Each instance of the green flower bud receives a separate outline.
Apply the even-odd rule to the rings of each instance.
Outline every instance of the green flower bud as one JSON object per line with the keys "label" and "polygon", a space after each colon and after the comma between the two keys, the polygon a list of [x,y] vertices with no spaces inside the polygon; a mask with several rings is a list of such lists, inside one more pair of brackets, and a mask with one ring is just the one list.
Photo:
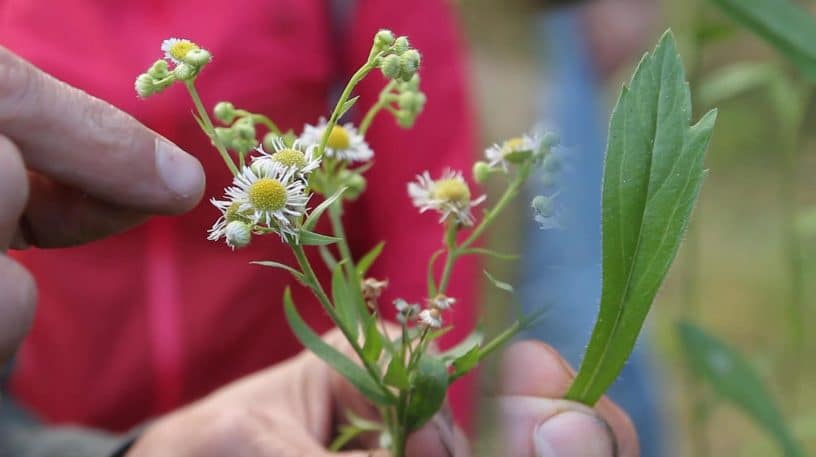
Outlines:
{"label": "green flower bud", "polygon": [[394,43],[395,39],[394,34],[390,30],[384,29],[380,29],[375,36],[374,41],[374,47],[379,50],[384,50],[390,47]]}
{"label": "green flower bud", "polygon": [[414,114],[404,110],[400,110],[395,114],[398,125],[403,128],[411,128],[414,124],[416,120],[416,116]]}
{"label": "green flower bud", "polygon": [[147,72],[148,75],[154,79],[159,80],[163,79],[169,76],[170,74],[168,67],[168,63],[162,59],[156,61],[149,69]]}
{"label": "green flower bud", "polygon": [[399,56],[395,55],[389,55],[384,58],[382,62],[381,69],[384,76],[389,79],[395,79],[399,77],[401,72],[401,62]]}
{"label": "green flower bud", "polygon": [[235,132],[232,128],[218,127],[214,127],[215,135],[219,142],[226,147],[232,149],[232,145],[236,138]]}
{"label": "green flower bud", "polygon": [[182,63],[176,66],[173,71],[173,75],[180,81],[187,81],[193,79],[198,73],[196,68],[188,64]]}
{"label": "green flower bud", "polygon": [[182,60],[183,62],[195,67],[200,68],[207,64],[212,60],[212,56],[210,52],[206,50],[198,48],[199,49],[192,49],[186,53]]}
{"label": "green flower bud", "polygon": [[245,140],[256,140],[256,131],[254,123],[250,117],[244,117],[236,121],[232,128],[233,128],[238,138]]}
{"label": "green flower bud", "polygon": [[401,55],[410,48],[410,44],[406,36],[400,36],[395,40],[393,45],[394,51],[397,55]]}
{"label": "green flower bud", "polygon": [[234,120],[236,116],[234,105],[229,102],[223,101],[216,104],[213,110],[213,113],[216,118],[226,124],[231,124]]}
{"label": "green flower bud", "polygon": [[421,59],[419,52],[411,48],[400,56],[401,74],[402,79],[406,82],[410,81],[417,72],[418,71]]}
{"label": "green flower bud", "polygon": [[542,195],[538,195],[532,199],[531,206],[537,215],[543,217],[548,217],[552,215],[554,207],[553,202],[553,198]]}
{"label": "green flower bud", "polygon": [[146,98],[156,93],[157,89],[151,76],[145,73],[143,73],[137,77],[134,86],[138,96],[142,98]]}
{"label": "green flower bud", "polygon": [[473,176],[475,181],[479,183],[484,183],[488,178],[491,172],[489,165],[483,161],[477,161],[473,167]]}
{"label": "green flower bud", "polygon": [[225,229],[225,237],[228,245],[233,248],[242,248],[247,246],[251,241],[252,234],[250,225],[241,221],[234,221],[228,223]]}
{"label": "green flower bud", "polygon": [[344,197],[353,200],[359,197],[365,189],[367,185],[367,180],[359,173],[348,170],[342,170],[338,176],[340,181],[344,186],[348,187],[347,191],[344,193]]}

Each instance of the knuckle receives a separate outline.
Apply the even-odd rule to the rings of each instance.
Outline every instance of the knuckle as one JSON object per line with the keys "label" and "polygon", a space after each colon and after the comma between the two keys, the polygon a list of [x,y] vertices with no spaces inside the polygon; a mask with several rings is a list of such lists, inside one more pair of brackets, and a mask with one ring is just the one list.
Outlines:
{"label": "knuckle", "polygon": [[0,134],[0,193],[3,197],[0,203],[0,231],[7,225],[15,225],[26,204],[29,194],[29,184],[25,166],[17,148],[9,139]]}

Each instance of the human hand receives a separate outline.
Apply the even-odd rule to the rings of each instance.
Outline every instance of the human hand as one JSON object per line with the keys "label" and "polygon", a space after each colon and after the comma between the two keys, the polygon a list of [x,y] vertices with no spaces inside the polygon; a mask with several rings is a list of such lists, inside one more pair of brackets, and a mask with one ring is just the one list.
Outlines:
{"label": "human hand", "polygon": [[203,169],[197,160],[115,107],[49,76],[0,46],[0,365],[11,356],[27,330],[32,317],[36,294],[34,280],[24,268],[5,255],[8,248],[19,249],[29,246],[60,247],[81,244],[119,232],[142,222],[152,214],[177,214],[192,208],[200,200],[204,187]]}
{"label": "human hand", "polygon": [[[383,450],[377,450],[377,435],[367,435],[354,444],[360,450],[332,453],[325,449],[347,409],[360,416],[375,418],[375,412],[362,396],[336,372],[310,352],[303,352],[295,358],[236,382],[199,401],[160,419],[150,426],[129,452],[126,457],[170,456],[179,457],[214,457],[228,455],[245,457],[280,456],[331,456],[359,457],[388,454]],[[498,455],[516,457],[538,456],[577,457],[615,456],[636,457],[638,453],[636,434],[626,415],[607,399],[602,400],[595,410],[570,402],[554,399],[563,396],[572,374],[564,361],[549,347],[539,343],[526,342],[514,345],[507,352],[502,365],[504,378],[498,399],[505,440]],[[466,457],[472,454],[464,434],[453,425],[450,414],[443,411],[408,439],[407,453],[409,457]],[[327,342],[349,353],[347,343],[337,330],[323,337]]]}

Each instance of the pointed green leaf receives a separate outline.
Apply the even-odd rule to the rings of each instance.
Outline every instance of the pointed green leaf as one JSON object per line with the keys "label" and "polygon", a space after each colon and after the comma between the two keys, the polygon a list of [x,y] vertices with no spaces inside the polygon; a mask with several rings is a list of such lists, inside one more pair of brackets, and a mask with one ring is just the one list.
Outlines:
{"label": "pointed green leaf", "polygon": [[484,333],[479,330],[474,330],[465,338],[460,342],[446,351],[439,354],[439,357],[447,361],[451,361],[460,357],[470,351],[472,347],[481,345],[484,339]]}
{"label": "pointed green leaf", "polygon": [[752,31],[775,48],[799,68],[802,73],[812,81],[816,81],[816,22],[807,9],[790,0],[712,0],[721,10],[738,23]]}
{"label": "pointed green leaf", "polygon": [[502,290],[512,293],[514,292],[513,286],[508,283],[500,281],[495,278],[489,273],[485,269],[483,272],[493,285]]}
{"label": "pointed green leaf", "polygon": [[446,365],[441,359],[425,354],[418,361],[412,384],[412,388],[407,408],[406,421],[408,430],[413,431],[425,424],[432,416],[438,412],[444,401],[448,386],[448,370]]}
{"label": "pointed green leaf", "polygon": [[302,282],[305,279],[302,273],[296,269],[288,265],[273,261],[252,261],[251,264],[254,264],[269,267],[282,269],[287,271],[291,273],[297,279]]}
{"label": "pointed green leaf", "polygon": [[307,348],[341,374],[367,398],[374,403],[380,405],[388,405],[392,403],[391,399],[384,392],[382,387],[375,382],[365,370],[345,355],[324,341],[306,324],[298,313],[292,300],[291,292],[288,287],[284,294],[284,308],[287,321],[300,342]]}
{"label": "pointed green leaf", "polygon": [[371,317],[365,327],[365,340],[363,348],[363,356],[374,365],[379,361],[384,344],[384,338],[378,328],[378,321],[375,317]]}
{"label": "pointed green leaf", "polygon": [[304,230],[299,231],[299,240],[300,244],[306,246],[310,245],[321,246],[333,244],[342,240],[336,237],[324,235]]}
{"label": "pointed green leaf", "polygon": [[345,101],[341,108],[338,116],[337,119],[341,119],[351,108],[356,103],[360,96],[356,96],[352,98]]}
{"label": "pointed green leaf", "polygon": [[348,330],[355,340],[358,339],[360,318],[357,312],[357,306],[354,301],[352,293],[348,286],[344,272],[344,267],[345,261],[340,261],[335,267],[332,273],[332,294],[334,303],[339,317],[343,321],[343,326]]}
{"label": "pointed green leaf", "polygon": [[405,368],[403,359],[397,355],[391,359],[387,367],[386,372],[383,378],[383,382],[388,385],[402,389],[408,389],[410,385],[406,368]]}
{"label": "pointed green leaf", "polygon": [[385,241],[382,241],[362,257],[359,261],[356,266],[358,274],[360,278],[364,278],[368,270],[381,253],[385,245]]}
{"label": "pointed green leaf", "polygon": [[478,365],[480,358],[480,345],[476,344],[469,351],[455,359],[452,364],[452,366],[456,372],[465,373],[476,367]]}
{"label": "pointed green leaf", "polygon": [[759,376],[741,354],[724,342],[689,322],[680,322],[677,328],[685,355],[692,370],[699,376],[709,382],[717,393],[743,410],[775,438],[787,457],[804,457],[805,455],[800,445],[796,442]]}
{"label": "pointed green leaf", "polygon": [[324,245],[317,248],[321,257],[325,264],[330,270],[334,270],[338,262],[334,257],[330,250]]}
{"label": "pointed green leaf", "polygon": [[593,406],[615,379],[629,356],[654,298],[675,256],[697,198],[704,174],[703,159],[716,117],[716,111],[708,112],[696,125],[689,127],[691,115],[690,95],[683,68],[671,32],[666,32],[653,53],[643,56],[628,87],[624,86],[611,118],[604,174],[602,204],[602,291],[599,315],[578,374],[566,397]]}
{"label": "pointed green leaf", "polygon": [[768,84],[774,79],[779,71],[774,64],[766,62],[739,62],[718,70],[705,78],[699,88],[699,98],[703,104],[710,106],[732,98],[738,95],[758,88]]}
{"label": "pointed green leaf", "polygon": [[303,224],[303,230],[313,230],[322,214],[336,201],[337,201],[348,188],[346,187],[342,187],[329,197],[319,204],[316,208],[311,211]]}
{"label": "pointed green leaf", "polygon": [[472,254],[483,255],[501,260],[515,260],[519,259],[520,255],[506,254],[500,253],[492,250],[481,248],[468,248],[460,251],[460,255],[468,255]]}

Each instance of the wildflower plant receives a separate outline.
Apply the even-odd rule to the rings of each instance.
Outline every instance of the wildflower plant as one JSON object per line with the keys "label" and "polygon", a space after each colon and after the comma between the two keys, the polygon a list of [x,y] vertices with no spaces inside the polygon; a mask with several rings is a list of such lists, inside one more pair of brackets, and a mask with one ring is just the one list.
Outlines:
{"label": "wildflower plant", "polygon": [[[404,296],[387,305],[379,301],[389,282],[368,276],[369,268],[384,251],[383,242],[358,259],[351,255],[342,220],[343,206],[366,190],[365,172],[373,165],[374,152],[365,135],[376,115],[389,114],[401,127],[411,128],[427,101],[420,87],[421,54],[404,38],[382,29],[375,36],[368,58],[350,78],[329,117],[306,126],[302,132],[282,132],[270,118],[221,102],[214,106],[215,125],[196,92],[195,81],[213,56],[191,40],[169,39],[161,45],[165,56],[136,79],[135,88],[140,97],[149,97],[178,82],[186,85],[196,110],[196,119],[234,177],[222,196],[211,201],[220,214],[209,232],[208,239],[225,243],[232,249],[247,248],[256,237],[274,234],[294,252],[295,266],[271,260],[256,264],[282,269],[311,291],[348,342],[353,358],[324,342],[301,318],[288,287],[283,294],[285,317],[298,339],[353,384],[378,409],[379,423],[350,415],[330,449],[340,450],[362,432],[379,432],[381,443],[397,457],[405,455],[406,436],[426,423],[442,406],[448,387],[537,318],[522,315],[506,330],[488,342],[477,331],[446,352],[432,351],[434,341],[451,329],[447,314],[458,300],[448,292],[455,263],[464,256],[510,257],[477,246],[478,239],[520,192],[531,175],[551,180],[558,168],[558,156],[552,152],[560,140],[551,132],[532,132],[492,145],[470,171],[479,186],[495,175],[505,184],[495,201],[470,185],[461,170],[447,170],[438,175],[419,170],[415,180],[406,184],[407,196],[419,212],[435,213],[440,225],[440,248],[428,258],[426,291],[398,291]],[[646,55],[628,88],[624,88],[612,119],[604,185],[603,243],[604,271],[601,313],[583,365],[566,398],[593,405],[619,372],[679,244],[703,177],[702,159],[715,117],[712,112],[691,128],[688,90],[671,34],[666,34],[653,54]],[[359,99],[351,96],[358,83],[376,69],[388,80],[374,103],[365,113],[359,125],[338,122]],[[543,229],[557,226],[556,194],[537,196],[529,203],[535,220]],[[317,249],[332,274],[330,285],[323,285],[306,255],[306,249]],[[379,309],[393,305],[397,324],[389,328]],[[315,226],[324,215],[330,219],[333,234],[316,233]],[[511,286],[486,274],[495,286],[512,292]],[[327,247],[336,244],[339,258]],[[434,266],[442,261],[441,274]]]}

